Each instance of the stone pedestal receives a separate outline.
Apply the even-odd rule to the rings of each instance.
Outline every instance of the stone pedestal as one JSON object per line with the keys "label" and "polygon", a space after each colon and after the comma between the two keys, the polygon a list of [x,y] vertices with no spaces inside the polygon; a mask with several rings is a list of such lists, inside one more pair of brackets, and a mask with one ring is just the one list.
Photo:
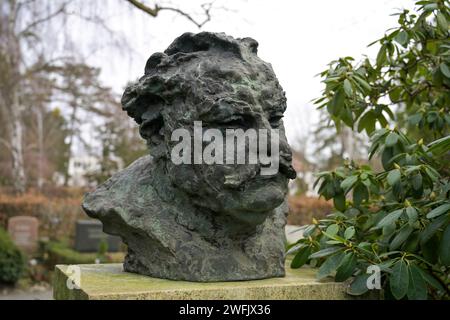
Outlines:
{"label": "stone pedestal", "polygon": [[[99,264],[95,265],[77,265],[73,266],[61,265],[56,266],[54,284],[54,298],[58,300],[71,299],[105,300],[110,299],[137,299],[142,300],[165,299],[242,299],[246,300],[261,299],[284,299],[288,300],[301,299],[319,299],[330,300],[351,299],[352,297],[346,294],[348,283],[338,283],[326,281],[317,281],[315,277],[316,270],[309,268],[304,268],[293,270],[288,267],[286,277],[247,281],[204,283],[158,279],[131,273],[124,272],[121,264]],[[79,288],[68,289],[78,283]]]}

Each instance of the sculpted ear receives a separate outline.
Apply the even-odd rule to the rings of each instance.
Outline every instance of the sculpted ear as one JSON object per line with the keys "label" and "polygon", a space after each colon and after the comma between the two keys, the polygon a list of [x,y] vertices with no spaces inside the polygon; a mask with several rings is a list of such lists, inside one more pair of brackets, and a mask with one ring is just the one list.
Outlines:
{"label": "sculpted ear", "polygon": [[160,143],[164,141],[164,135],[161,129],[163,128],[164,124],[163,116],[159,110],[149,110],[142,115],[142,122],[139,128],[140,135],[146,140],[149,146],[155,145],[159,145]]}
{"label": "sculpted ear", "polygon": [[158,88],[161,79],[157,79],[154,77],[151,79],[142,81],[142,79],[138,82],[130,85],[126,88],[121,101],[123,108],[127,113],[131,117],[139,124],[139,131],[141,136],[146,139],[148,144],[151,145],[159,144],[163,137],[160,131],[164,124],[163,118],[161,112],[164,105],[163,99],[158,95],[152,92],[160,89]]}

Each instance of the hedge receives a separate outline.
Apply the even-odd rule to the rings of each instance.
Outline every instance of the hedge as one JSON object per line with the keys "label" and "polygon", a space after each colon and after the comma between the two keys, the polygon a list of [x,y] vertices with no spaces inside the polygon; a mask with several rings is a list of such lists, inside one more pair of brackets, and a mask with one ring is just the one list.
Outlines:
{"label": "hedge", "polygon": [[0,228],[0,283],[13,284],[17,282],[20,278],[24,272],[25,268],[25,258],[21,251],[17,247],[13,242],[6,231],[2,228]]}

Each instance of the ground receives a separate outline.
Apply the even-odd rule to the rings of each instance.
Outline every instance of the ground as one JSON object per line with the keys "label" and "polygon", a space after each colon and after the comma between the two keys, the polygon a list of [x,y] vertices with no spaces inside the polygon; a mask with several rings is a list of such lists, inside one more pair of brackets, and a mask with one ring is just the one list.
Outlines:
{"label": "ground", "polygon": [[14,289],[10,288],[0,287],[0,300],[53,300],[52,288],[48,285],[35,285],[27,289],[22,289],[16,288]]}

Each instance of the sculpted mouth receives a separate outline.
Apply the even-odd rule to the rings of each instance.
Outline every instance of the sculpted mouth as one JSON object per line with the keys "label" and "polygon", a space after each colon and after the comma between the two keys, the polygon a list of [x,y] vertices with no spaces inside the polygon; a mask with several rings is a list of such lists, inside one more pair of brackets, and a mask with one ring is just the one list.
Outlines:
{"label": "sculpted mouth", "polygon": [[290,164],[286,163],[280,163],[279,172],[271,175],[263,175],[259,174],[260,168],[256,170],[249,174],[248,172],[242,173],[234,173],[228,174],[224,176],[224,183],[223,183],[225,187],[233,189],[237,189],[249,181],[266,180],[274,179],[280,176],[280,174],[284,175],[286,178],[293,179],[297,178],[297,173]]}

